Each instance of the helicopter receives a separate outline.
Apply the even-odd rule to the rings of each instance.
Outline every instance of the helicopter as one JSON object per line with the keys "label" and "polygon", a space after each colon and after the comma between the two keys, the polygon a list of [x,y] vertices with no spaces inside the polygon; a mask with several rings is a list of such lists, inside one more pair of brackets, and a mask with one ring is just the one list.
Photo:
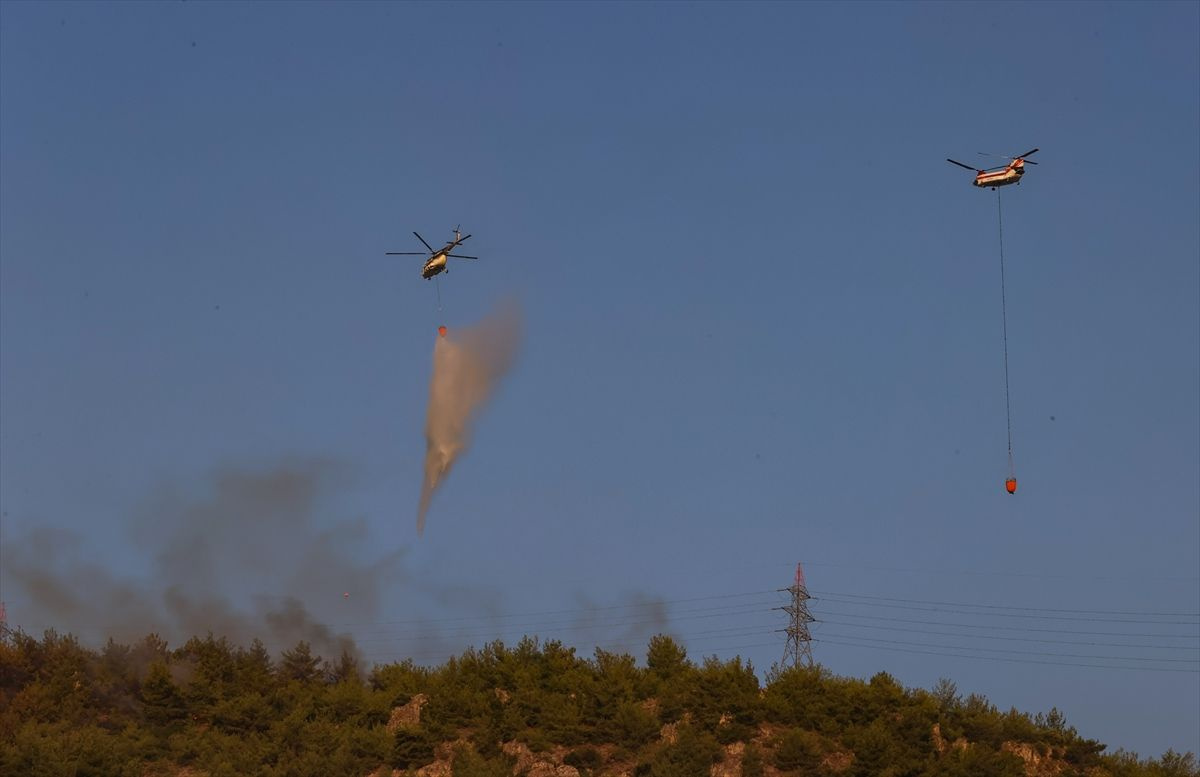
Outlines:
{"label": "helicopter", "polygon": [[[1013,157],[1007,157],[1011,160],[1006,166],[988,169],[978,169],[952,159],[947,158],[947,161],[976,173],[973,185],[981,188],[990,187],[994,190],[998,187],[1016,183],[1018,185],[1025,172],[1024,166],[1026,163],[1035,165],[1038,163],[1026,159],[1027,157],[1037,152],[1039,148],[1035,148],[1023,154]],[[997,156],[990,154],[980,153],[985,156]]]}
{"label": "helicopter", "polygon": [[451,253],[456,247],[470,238],[471,234],[461,236],[460,225],[454,228],[454,239],[449,241],[442,248],[435,250],[414,230],[413,235],[428,249],[428,253],[424,252],[388,252],[384,255],[408,255],[429,256],[423,266],[421,274],[424,279],[428,280],[441,273],[447,271],[447,257],[463,259],[475,260],[479,257]]}

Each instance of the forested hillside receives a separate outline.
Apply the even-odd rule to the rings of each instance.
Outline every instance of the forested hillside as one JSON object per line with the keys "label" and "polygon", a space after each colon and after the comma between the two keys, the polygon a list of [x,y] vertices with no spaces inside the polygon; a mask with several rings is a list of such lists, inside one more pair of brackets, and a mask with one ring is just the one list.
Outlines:
{"label": "forested hillside", "polygon": [[821,668],[772,671],[765,683],[740,659],[694,661],[669,637],[654,637],[641,664],[633,656],[597,651],[588,659],[559,643],[526,639],[511,648],[495,642],[431,668],[404,662],[363,668],[348,654],[323,660],[303,642],[274,659],[258,641],[245,648],[210,635],[173,648],[152,634],[132,646],[110,642],[97,652],[52,631],[39,640],[16,631],[0,640],[0,774],[14,775],[232,776],[237,775],[486,777],[524,774],[533,777],[760,777],[765,775],[1066,776],[1198,775],[1194,756],[1169,752],[1159,759],[1141,760],[1129,753],[1104,754],[1104,745],[1080,735],[1053,709],[1044,715],[998,710],[980,695],[961,696],[949,680],[932,690],[907,689],[883,672],[866,681],[834,676]]}

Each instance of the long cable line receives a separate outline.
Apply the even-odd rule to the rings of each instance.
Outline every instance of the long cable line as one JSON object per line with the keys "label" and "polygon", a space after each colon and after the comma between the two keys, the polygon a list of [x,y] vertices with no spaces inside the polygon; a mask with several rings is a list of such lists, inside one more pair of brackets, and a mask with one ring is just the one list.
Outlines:
{"label": "long cable line", "polygon": [[[376,637],[368,654],[381,659],[444,660],[454,652],[447,643],[444,649],[429,648],[429,642],[497,638],[529,629],[544,629],[564,633],[619,629],[626,632],[613,640],[616,644],[637,640],[638,627],[664,628],[695,654],[725,655],[748,649],[774,646],[776,642],[751,642],[754,637],[773,633],[779,629],[752,621],[690,631],[681,623],[720,619],[726,623],[770,613],[768,594],[778,597],[778,591],[755,591],[666,601],[646,601],[617,605],[441,619],[443,623],[458,624],[451,634],[420,634]],[[1189,645],[1124,643],[1047,638],[1038,634],[1197,641],[1199,635],[1106,631],[1097,632],[1023,625],[994,625],[998,618],[1027,618],[1127,624],[1198,625],[1158,620],[1063,617],[1062,612],[1088,616],[1114,613],[1102,610],[1027,607],[1015,605],[976,605],[971,603],[823,592],[819,601],[833,611],[817,611],[819,626],[841,626],[853,629],[884,630],[969,640],[994,639],[1018,646],[1022,643],[1116,648],[1120,650],[1165,650],[1188,655],[1200,649]],[[1200,659],[1065,653],[1041,650],[994,648],[930,641],[898,640],[822,631],[814,641],[865,648],[1009,662],[1075,666],[1095,669],[1194,672],[1178,666],[1200,665]],[[865,615],[841,611],[839,605],[874,608],[909,609],[992,620],[992,624]],[[722,604],[694,607],[670,614],[646,611],[672,603],[699,604],[718,601]],[[1190,613],[1125,611],[1116,614],[1168,617],[1196,617]],[[934,628],[900,628],[880,624],[901,622]],[[393,626],[407,623],[429,627],[431,621],[392,621]],[[511,622],[516,618],[540,618],[535,622]],[[907,607],[896,602],[929,605]],[[405,644],[419,649],[410,652],[404,649]],[[564,622],[562,616],[571,616],[577,620]],[[970,630],[976,633],[958,633],[953,630]],[[561,616],[547,621],[544,616]]]}
{"label": "long cable line", "polygon": [[982,613],[968,610],[883,603],[859,602],[824,597],[819,601],[832,603],[868,607],[949,613],[965,615],[1020,619],[1116,623],[1195,626],[1200,624],[1189,621],[1178,621],[1090,617],[1012,613]]}
{"label": "long cable line", "polygon": [[616,605],[578,607],[566,609],[521,612],[504,614],[492,614],[432,619],[418,619],[375,621],[365,624],[358,622],[345,622],[325,625],[334,626],[377,625],[402,625],[406,624],[421,625],[432,623],[445,623],[459,621],[474,621],[558,615],[573,615],[577,616],[581,613],[639,608],[649,608],[667,605],[750,597],[778,593],[776,588],[756,591],[667,600],[652,600]]}
{"label": "long cable line", "polygon": [[[667,619],[661,617],[641,620],[594,623],[542,624],[542,627],[553,629],[556,633],[586,631],[612,627],[633,628],[641,626],[665,627],[667,622],[730,617],[732,613],[718,612],[674,617]],[[522,626],[518,624],[505,626],[506,631],[494,630],[472,633],[439,633],[438,636],[444,638],[469,639],[491,639],[504,637],[523,636],[530,633],[528,629],[532,626]],[[366,637],[360,641],[365,642],[395,639],[387,636]],[[769,609],[747,611],[750,612],[769,612]]]}
{"label": "long cable line", "polygon": [[[1126,666],[1107,664],[1089,664],[1074,662],[1065,662],[977,655],[913,649],[901,647],[888,647],[889,651],[909,653],[1012,663],[1018,663],[1052,665],[1099,669],[1185,673],[1200,673],[1200,670],[1196,670],[1173,668],[1163,668],[1143,666]],[[834,640],[821,639],[814,641],[826,644],[872,649],[879,650],[877,646]]]}
{"label": "long cable line", "polygon": [[[675,632],[679,629],[670,625],[676,622],[725,617],[724,613],[683,618],[673,618],[669,624],[660,619],[622,622],[606,624],[575,623],[552,626],[541,632],[522,629],[518,626],[507,630],[490,630],[471,633],[454,633],[438,632],[390,635],[380,634],[356,639],[359,644],[368,644],[382,642],[403,642],[421,641],[429,638],[430,634],[439,639],[468,640],[508,640],[537,636],[554,639],[557,634],[606,630],[610,633],[617,629],[629,632],[644,628],[648,632],[656,629],[663,632]],[[749,628],[749,624],[744,623],[734,626],[723,627],[712,631],[723,631]],[[763,614],[770,611],[763,610],[756,613]],[[757,614],[753,611],[742,615]]]}
{"label": "long cable line", "polygon": [[[567,624],[582,627],[601,627],[626,625],[632,621],[647,621],[686,620],[698,617],[734,616],[749,612],[768,612],[775,600],[745,602],[741,604],[687,609],[673,612],[669,616],[663,608],[625,613],[613,613],[594,618],[592,610],[563,611],[562,615],[548,620],[544,619],[531,621],[499,622],[486,616],[480,617],[477,622],[445,627],[445,634],[465,634],[478,629],[497,630],[556,628]],[[376,630],[388,630],[399,624],[393,622],[382,622],[374,624],[361,624]],[[438,621],[405,621],[405,625],[425,627]]]}
{"label": "long cable line", "polygon": [[[1009,662],[1076,666],[1088,668],[1183,672],[1194,673],[1199,670],[1175,667],[1151,666],[1147,664],[1200,664],[1200,659],[1167,659],[1148,657],[1093,655],[1024,650],[1014,650],[872,638],[854,635],[824,634],[814,639],[815,642],[844,645],[879,650],[881,645],[895,646],[886,649],[896,651]],[[776,642],[730,645],[720,645],[716,643],[772,633],[775,630],[765,630],[760,627],[741,630],[718,630],[732,632],[700,640],[694,638],[709,632],[700,632],[676,636],[697,654],[712,655],[753,648],[776,646]],[[403,656],[413,660],[442,659],[455,652],[448,649],[430,650]],[[1127,662],[1123,664],[1080,663],[1076,661],[1046,661],[1047,658],[1081,659],[1086,661]],[[371,657],[394,658],[397,651],[371,652]],[[979,655],[982,653],[1000,653],[1005,655]],[[708,650],[701,650],[700,645],[708,646]],[[904,646],[923,648],[915,650]],[[1034,658],[1012,658],[1029,656]]]}
{"label": "long cable line", "polygon": [[[390,634],[395,627],[414,626],[424,631],[432,626],[455,624],[437,635],[441,638],[480,639],[549,631],[585,632],[590,629],[615,628],[631,629],[678,621],[717,617],[739,618],[751,614],[768,612],[770,601],[763,598],[765,594],[777,595],[777,591],[752,591],[738,593],[660,601],[648,601],[606,606],[433,619],[394,620],[341,625],[365,627],[368,634],[359,633],[361,642],[394,640],[402,637]],[[864,620],[877,620],[937,626],[944,628],[998,630],[1088,636],[1183,639],[1198,639],[1190,635],[1136,632],[1084,631],[1076,629],[1039,629],[1028,626],[1001,626],[867,615],[842,611],[837,605],[852,605],[893,609],[911,609],[952,615],[1013,617],[1013,613],[980,612],[939,607],[903,607],[876,602],[903,602],[960,607],[975,607],[991,610],[1008,609],[1041,612],[1095,614],[1107,612],[1099,610],[1025,607],[1013,605],[977,605],[968,603],[822,592],[820,603],[836,607],[827,613],[818,609],[815,614]],[[697,603],[748,598],[752,600],[666,613],[653,611],[674,603]],[[1108,619],[1087,617],[1076,620],[1125,624],[1192,625],[1196,624],[1156,620]],[[1131,611],[1118,611],[1122,615],[1152,615],[1174,617],[1196,617],[1190,614]],[[1069,620],[1060,615],[1038,617],[1042,620]],[[536,621],[513,622],[518,618],[531,618],[548,615]],[[836,598],[842,596],[874,601],[846,601]]]}
{"label": "long cable line", "polygon": [[1127,611],[1037,607],[1006,605],[979,604],[964,602],[914,599],[811,590],[808,592],[818,597],[825,596],[870,600],[888,602],[896,602],[990,609],[1017,610],[1038,612],[1084,614],[1175,617],[1200,618],[1200,612],[1173,612]]}
{"label": "long cable line", "polygon": [[[1021,634],[1040,634],[1148,639],[1173,639],[1200,640],[1200,635],[1105,631],[1099,632],[1064,629],[1049,629],[1024,626],[1006,626],[899,618],[839,612],[830,613],[834,618],[826,618],[824,612],[818,611],[819,622],[880,630],[910,631],[978,639],[985,638],[1033,642],[1061,642],[1065,644],[1105,644],[1118,647],[1140,647],[1171,650],[1195,650],[1200,649],[1177,645],[1137,645],[1041,639],[1037,637],[999,637],[989,634],[964,634],[952,632],[937,632],[930,629],[906,629],[888,625],[871,625],[872,622],[903,623],[944,628],[993,632],[998,631]],[[708,620],[715,618],[742,619],[748,616],[763,615],[773,610],[760,608],[736,611],[708,612],[700,611],[668,618],[646,618],[641,614],[599,622],[554,622],[534,624],[504,624],[492,629],[481,624],[475,628],[484,630],[434,632],[435,638],[461,640],[519,638],[545,629],[555,633],[576,633],[604,629],[632,630],[641,627],[660,627],[685,621]],[[392,635],[377,633],[358,638],[360,645],[383,642],[402,643],[427,640],[429,635],[420,633]],[[691,635],[734,632],[749,628],[749,623],[709,630]],[[869,623],[849,623],[835,618],[862,620]]]}
{"label": "long cable line", "polygon": [[[439,618],[419,618],[372,621],[347,621],[323,624],[331,628],[350,627],[373,627],[462,623],[492,623],[511,619],[562,616],[578,617],[594,613],[612,613],[612,617],[625,617],[618,611],[631,611],[630,615],[638,611],[674,605],[778,595],[777,588],[754,591],[667,600],[649,600],[622,604],[536,611],[525,611]],[[1047,608],[1017,605],[978,604],[963,602],[886,597],[844,592],[811,590],[820,600],[842,604],[858,604],[839,599],[863,599],[881,602],[894,602],[988,609],[1087,615],[1096,614],[1126,615],[1131,616],[1200,618],[1200,613],[1125,610],[1121,611],[1072,608]],[[730,608],[746,605],[767,604],[765,599],[761,601],[730,604]],[[981,615],[988,613],[970,613]]]}
{"label": "long cable line", "polygon": [[[670,623],[718,618],[736,619],[771,612],[773,608],[766,607],[767,602],[756,601],[743,604],[690,609],[668,615],[664,613],[640,613],[612,614],[600,620],[545,620],[530,622],[463,625],[436,633],[439,638],[464,640],[479,639],[506,639],[548,631],[555,633],[574,633],[617,628],[629,630],[644,627],[660,627]],[[836,617],[904,621],[947,628],[966,628],[990,630],[1005,629],[1005,627],[979,624],[887,618],[843,612],[831,612]],[[408,635],[388,633],[387,626],[359,635],[359,643],[390,642],[423,639],[421,634]],[[1082,632],[1090,636],[1190,638],[1189,634],[1147,634],[1124,632]],[[930,608],[912,608],[926,611],[958,613],[970,616],[991,616],[1011,617],[1006,613],[986,613]],[[1032,629],[1028,627],[1012,627],[1006,630],[1022,632],[1033,631],[1079,635],[1079,631],[1059,629]],[[1147,623],[1169,625],[1176,622],[1099,619],[1078,619],[1079,620],[1139,624]],[[574,610],[576,617],[584,613]]]}
{"label": "long cable line", "polygon": [[1139,649],[1200,652],[1200,646],[1160,645],[1050,639],[1034,637],[1019,637],[989,634],[983,635],[901,627],[891,625],[879,626],[823,619],[819,623],[825,625],[832,625],[880,631],[913,633],[955,637],[965,639],[979,639],[1037,643],[1111,647]]}
{"label": "long cable line", "polygon": [[[929,567],[900,567],[801,560],[804,567],[818,567],[921,574],[933,576],[951,575],[985,577],[1047,579],[1101,581],[1103,582],[1135,580],[1141,582],[1191,583],[1200,581],[1200,576],[1157,576],[1132,574],[1126,575],[1071,575],[1030,572],[1005,572],[985,570],[966,570]],[[795,562],[778,563],[779,569],[794,569]],[[752,568],[761,570],[762,564],[755,564]]]}
{"label": "long cable line", "polygon": [[[901,618],[878,615],[863,615],[837,612],[832,614],[836,617],[845,617],[871,621],[880,621],[932,625],[947,627],[996,631],[1007,631],[1064,634],[1094,636],[1107,636],[1149,638],[1166,638],[1200,640],[1200,635],[1194,634],[1153,633],[1096,631],[1085,631],[1064,629],[1040,628],[1029,626],[1001,626],[978,624],[957,623]],[[812,610],[813,615],[824,615],[822,611]]]}
{"label": "long cable line", "polygon": [[1008,444],[1008,458],[1009,478],[1014,487],[1015,471],[1013,457],[1013,451],[1009,377],[1006,300],[1006,289],[1001,200],[1001,194],[997,188],[997,197],[999,237],[1002,302],[1002,319],[1005,389],[1006,417]]}
{"label": "long cable line", "polygon": [[[927,629],[911,629],[828,620],[822,618],[818,623],[876,630],[886,629],[971,640],[1000,639],[1009,642],[1022,642],[1112,647],[1122,649],[1141,649],[1195,652],[1200,648],[1175,645],[1155,645],[1069,640],[1046,639],[1035,637],[1008,637],[985,634],[965,634]],[[829,634],[834,637],[853,638],[877,644],[906,644],[918,647],[937,647],[951,650],[997,652],[1012,655],[1026,655],[1046,657],[1084,658],[1094,660],[1124,660],[1145,663],[1200,663],[1200,659],[1186,659],[1145,656],[1099,656],[1041,651],[986,648],[957,644],[949,645],[899,640],[886,640],[858,635]],[[708,637],[699,641],[707,645],[777,631],[759,624],[745,624],[681,633],[676,627],[668,630],[694,649],[698,649],[697,638]],[[945,628],[971,628],[992,631],[997,629],[1020,632],[1033,631],[1074,633],[1068,630],[1034,629],[1027,627],[986,626],[978,624],[958,624],[933,621],[927,622],[918,622]],[[690,618],[733,617],[766,613],[765,609],[738,613],[712,613],[697,615]],[[660,620],[640,621],[636,620],[611,622],[607,625],[623,625],[628,628],[661,625]],[[597,625],[584,623],[561,627],[560,631],[587,631]],[[426,642],[428,637],[413,636],[406,639],[377,639],[372,642],[390,642],[399,648],[399,644],[415,638]],[[1121,637],[1136,637],[1145,635],[1101,632],[1106,635]],[[490,633],[475,635],[457,634],[460,639],[472,636],[497,637],[501,635]],[[734,647],[720,647],[719,652],[727,652]],[[1186,639],[1189,635],[1162,635]],[[435,639],[444,638],[448,635],[434,635]],[[388,655],[394,655],[401,651],[388,651]],[[632,633],[625,638],[636,638]],[[882,620],[908,620],[884,618]]]}
{"label": "long cable line", "polygon": [[[413,619],[322,625],[351,627],[360,643],[421,639],[437,626],[436,638],[464,640],[497,638],[549,632],[584,632],[601,629],[632,629],[661,626],[675,622],[717,618],[735,619],[769,612],[776,601],[778,590],[772,589],[667,600],[650,600],[614,605],[431,619]],[[1190,634],[1104,631],[1006,626],[891,617],[843,611],[838,605],[874,608],[903,609],[971,617],[1036,618],[1040,620],[1072,620],[1137,625],[1145,624],[1195,626],[1199,624],[1156,620],[1110,619],[1090,617],[1036,616],[1003,612],[979,612],[954,608],[969,607],[990,610],[1021,610],[1033,612],[1096,614],[1110,611],[1082,609],[1045,608],[1011,605],[989,605],[832,592],[821,592],[820,607],[814,609],[814,614],[859,620],[907,623],[945,628],[1079,636],[1155,639],[1200,639]],[[728,603],[671,612],[662,610],[666,605],[711,602]],[[1197,617],[1193,614],[1142,611],[1120,611],[1113,614]],[[395,633],[396,628],[414,627],[412,636]],[[894,602],[936,605],[931,607],[901,606]],[[519,618],[533,618],[546,615],[534,621],[513,621]],[[443,631],[441,626],[455,624]],[[838,597],[853,598],[849,602]],[[953,605],[950,609],[937,605]]]}
{"label": "long cable line", "polygon": [[[1007,663],[1061,666],[1114,671],[1185,673],[1197,674],[1200,670],[1196,670],[1168,667],[1136,666],[1115,664],[1083,663],[1076,661],[1060,661],[965,654],[934,650],[924,650],[893,646],[886,649],[890,652],[898,652],[956,658]],[[762,642],[718,648],[703,652],[707,655],[717,655],[749,649],[777,646],[777,642]],[[813,639],[815,643],[879,650],[879,646],[839,640],[823,639]],[[444,660],[452,655],[451,650],[417,656],[405,656],[415,661],[436,660]],[[385,659],[394,659],[394,654],[378,653],[364,656],[372,660]]]}
{"label": "long cable line", "polygon": [[[622,604],[435,619],[416,619],[359,623],[369,634],[352,629],[357,642],[371,652],[390,644],[389,659],[406,652],[402,645],[418,649],[432,645],[538,635],[553,639],[559,633],[578,636],[603,631],[617,643],[638,641],[651,631],[662,631],[690,641],[689,646],[734,640],[775,631],[776,622],[766,626],[761,620],[781,601],[778,589],[764,590],[666,600],[647,600]],[[1076,644],[1119,648],[1192,652],[1198,649],[1187,644],[1136,644],[1056,639],[1060,636],[1195,642],[1200,639],[1200,630],[1193,634],[1134,631],[1093,631],[1064,628],[1041,628],[1009,621],[1010,625],[996,625],[998,618],[1096,622],[1102,623],[1200,626],[1193,622],[1026,614],[1031,613],[1076,613],[1086,616],[1110,614],[1195,618],[1191,613],[1050,608],[902,598],[821,591],[820,608],[813,608],[819,623],[880,631],[885,629],[972,640],[994,639],[1012,643]],[[937,613],[941,621],[844,611],[846,606],[898,610],[906,609]],[[933,628],[900,628],[881,624],[900,623]],[[674,611],[664,609],[671,604],[698,605]],[[715,627],[691,632],[687,626],[711,625]],[[966,623],[954,615],[986,621]],[[1012,636],[988,636],[997,632]]]}
{"label": "long cable line", "polygon": [[[770,602],[759,599],[742,603],[696,608],[670,613],[653,613],[641,611],[618,613],[607,607],[603,618],[587,619],[592,610],[566,610],[557,612],[574,616],[572,620],[557,619],[517,622],[494,622],[486,617],[473,623],[459,623],[448,629],[438,629],[441,638],[478,639],[506,637],[548,630],[558,632],[585,632],[589,630],[663,625],[674,622],[723,618],[732,619],[771,612]],[[1026,626],[1003,627],[981,624],[894,618],[834,610],[816,609],[816,614],[855,619],[905,622],[949,628],[1045,632],[1058,634],[1152,638],[1156,637],[1200,639],[1186,634],[1153,634],[1115,631],[1089,632],[1070,629],[1036,629]],[[360,642],[401,639],[407,637],[394,634],[395,624],[379,623],[360,633]],[[1180,625],[1200,625],[1176,621],[1082,618],[1078,620],[1125,624]],[[1010,613],[993,613],[918,607],[909,609],[939,613],[964,614],[970,617],[1012,617]],[[895,608],[891,605],[857,602],[844,602],[822,597],[822,603]],[[428,629],[434,622],[410,621],[404,623]]]}
{"label": "long cable line", "polygon": [[1200,667],[1200,658],[1171,658],[1149,657],[1115,656],[1063,653],[1028,650],[1019,650],[970,646],[882,639],[855,635],[833,633],[828,636],[847,638],[874,643],[905,645],[989,653],[999,653],[1013,655],[1025,655],[1111,661],[1137,661],[1141,662],[1194,664]]}

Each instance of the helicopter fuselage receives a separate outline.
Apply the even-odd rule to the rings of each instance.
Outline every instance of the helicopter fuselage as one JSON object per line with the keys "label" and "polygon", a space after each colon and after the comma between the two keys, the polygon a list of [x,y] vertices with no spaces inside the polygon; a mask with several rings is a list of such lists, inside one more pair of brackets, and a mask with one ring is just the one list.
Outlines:
{"label": "helicopter fuselage", "polygon": [[422,277],[428,280],[441,273],[447,269],[447,251],[443,250],[436,253],[426,261],[422,269]]}
{"label": "helicopter fuselage", "polygon": [[980,188],[989,187],[993,188],[1018,183],[1025,172],[1024,167],[1024,160],[1019,159],[1010,165],[1002,169],[977,173],[973,185]]}

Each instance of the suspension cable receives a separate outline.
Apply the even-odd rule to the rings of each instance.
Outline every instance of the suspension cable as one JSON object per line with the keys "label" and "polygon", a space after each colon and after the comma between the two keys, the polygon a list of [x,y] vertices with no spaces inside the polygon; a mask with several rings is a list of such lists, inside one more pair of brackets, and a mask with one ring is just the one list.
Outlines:
{"label": "suspension cable", "polygon": [[1011,414],[1009,379],[1007,328],[1005,266],[1004,258],[1002,212],[1000,191],[997,189],[997,198],[1001,278],[1003,343],[1005,387],[1006,416],[1008,443],[1008,454],[1009,478],[1015,478],[1013,455]]}

